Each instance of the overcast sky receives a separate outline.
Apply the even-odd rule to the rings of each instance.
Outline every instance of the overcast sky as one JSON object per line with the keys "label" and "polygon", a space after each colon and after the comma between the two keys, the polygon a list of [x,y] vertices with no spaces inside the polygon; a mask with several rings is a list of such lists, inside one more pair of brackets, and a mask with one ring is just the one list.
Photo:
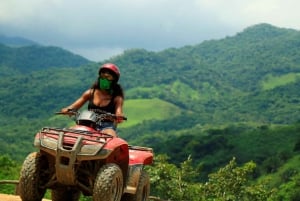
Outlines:
{"label": "overcast sky", "polygon": [[158,51],[172,47],[179,47],[198,44],[205,40],[220,39],[228,36],[232,36],[250,26],[260,23],[268,23],[278,27],[289,28],[300,30],[300,0],[294,0],[0,0],[0,33],[9,36],[19,36],[32,40],[41,44],[61,47],[95,61],[100,61],[122,53],[126,49],[137,48]]}

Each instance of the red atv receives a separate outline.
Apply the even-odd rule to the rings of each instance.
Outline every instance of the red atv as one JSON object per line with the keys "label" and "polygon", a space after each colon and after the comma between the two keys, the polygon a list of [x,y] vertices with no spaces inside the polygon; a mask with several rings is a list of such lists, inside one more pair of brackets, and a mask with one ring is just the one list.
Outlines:
{"label": "red atv", "polygon": [[[44,127],[36,135],[34,141],[34,145],[40,150],[28,155],[23,164],[20,174],[19,188],[22,201],[41,201],[47,189],[51,189],[52,201],[78,201],[81,193],[86,196],[92,196],[93,201],[146,201],[150,192],[150,183],[148,175],[143,166],[152,164],[153,160],[153,152],[151,148],[134,146],[129,146],[127,142],[120,138],[109,135],[97,130],[97,124],[101,124],[104,119],[111,118],[116,119],[115,115],[109,113],[97,114],[92,111],[84,111],[82,112],[70,112],[70,114],[75,116],[76,125],[69,128],[64,128]],[[123,117],[124,121],[127,118]]]}

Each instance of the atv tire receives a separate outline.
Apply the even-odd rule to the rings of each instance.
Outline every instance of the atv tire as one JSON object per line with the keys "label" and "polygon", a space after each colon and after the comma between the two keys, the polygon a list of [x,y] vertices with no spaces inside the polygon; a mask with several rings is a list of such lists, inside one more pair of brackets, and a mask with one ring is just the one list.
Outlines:
{"label": "atv tire", "polygon": [[123,177],[122,172],[118,165],[114,164],[105,164],[98,172],[95,181],[93,191],[93,201],[120,201],[123,191]]}
{"label": "atv tire", "polygon": [[63,188],[52,189],[51,195],[52,201],[78,201],[80,197],[80,191],[73,189],[67,189],[67,187]]}
{"label": "atv tire", "polygon": [[46,159],[39,153],[38,152],[34,152],[30,154],[29,154],[24,161],[21,169],[19,182],[20,196],[22,199],[22,201],[41,201],[44,196],[46,189],[41,187],[42,183],[41,170],[46,167],[47,163]]}
{"label": "atv tire", "polygon": [[[150,180],[148,175],[146,171],[144,170],[138,170],[138,169],[135,171],[141,171],[139,180],[136,192],[135,194],[131,194],[127,193],[122,197],[122,201],[147,201],[148,198],[150,193]],[[136,182],[134,181],[128,181],[131,182]]]}

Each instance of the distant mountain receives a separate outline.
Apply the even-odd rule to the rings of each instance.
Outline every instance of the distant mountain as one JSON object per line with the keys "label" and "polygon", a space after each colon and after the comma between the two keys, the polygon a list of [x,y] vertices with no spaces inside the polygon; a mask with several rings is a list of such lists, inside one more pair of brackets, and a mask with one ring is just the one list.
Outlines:
{"label": "distant mountain", "polygon": [[92,62],[81,56],[72,53],[59,47],[32,45],[17,47],[11,47],[4,45],[0,45],[0,68],[14,69],[18,72],[26,73],[38,70],[46,69],[52,67],[78,67]]}
{"label": "distant mountain", "polygon": [[[126,91],[126,98],[134,99],[143,98],[158,98],[171,103],[187,111],[193,111],[199,115],[195,118],[203,124],[210,123],[221,123],[235,121],[256,121],[278,123],[286,123],[298,120],[298,106],[300,102],[299,78],[300,74],[300,32],[295,30],[278,28],[268,24],[259,24],[247,28],[234,36],[228,37],[223,39],[206,41],[198,45],[167,49],[160,52],[151,52],[141,49],[126,50],[122,55],[113,58],[109,61],[119,65],[122,75],[120,80]],[[36,70],[47,70],[48,72],[40,72],[44,80],[50,78],[49,73],[56,83],[52,85],[56,89],[39,84],[39,80],[32,80],[26,76],[16,79],[15,84],[24,79],[31,80],[28,90],[31,90],[30,86],[35,82],[40,86],[35,93],[45,97],[43,88],[56,93],[64,94],[59,102],[63,103],[67,100],[72,100],[74,95],[79,93],[78,89],[84,89],[93,82],[97,75],[98,64],[94,63],[90,66],[88,60],[57,47],[30,46],[18,48],[11,48],[1,45],[0,50],[0,66],[10,67],[9,70],[1,71],[0,75],[15,69],[22,72],[32,72]],[[73,76],[65,77],[56,69],[51,71],[50,67],[58,67],[65,72],[65,67],[70,68],[67,72]],[[78,80],[92,80],[85,82],[76,82],[76,86],[70,84],[68,90],[68,96],[65,92],[67,83],[73,83],[75,75]],[[5,98],[12,104],[13,97],[7,96]],[[48,93],[49,98],[54,97],[55,94]],[[71,68],[80,65],[80,69]],[[26,90],[26,86],[22,82],[23,89]],[[8,106],[5,110],[10,111]]]}
{"label": "distant mountain", "polygon": [[234,36],[218,40],[210,40],[197,45],[174,49],[168,49],[158,53],[141,50],[134,50],[126,51],[122,56],[115,58],[114,62],[119,63],[124,70],[123,74],[125,86],[127,90],[127,96],[138,97],[142,94],[146,97],[159,97],[174,104],[197,113],[199,122],[204,123],[214,123],[227,121],[254,121],[280,123],[294,122],[300,119],[298,112],[300,100],[300,90],[296,90],[300,83],[300,68],[299,64],[300,58],[300,32],[296,30],[280,28],[267,24],[259,24],[247,28]]}
{"label": "distant mountain", "polygon": [[20,37],[11,37],[3,35],[0,34],[0,44],[3,44],[7,46],[14,46],[12,47],[18,46],[16,47],[22,46],[39,45],[38,43],[28,39]]}

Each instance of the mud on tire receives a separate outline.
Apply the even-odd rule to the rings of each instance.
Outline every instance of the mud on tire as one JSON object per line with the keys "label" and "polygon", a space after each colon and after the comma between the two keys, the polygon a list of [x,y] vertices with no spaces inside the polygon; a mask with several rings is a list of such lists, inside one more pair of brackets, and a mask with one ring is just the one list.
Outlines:
{"label": "mud on tire", "polygon": [[123,193],[123,177],[122,172],[119,166],[115,164],[106,164],[99,170],[95,180],[93,191],[93,201],[120,201]]}
{"label": "mud on tire", "polygon": [[[127,193],[122,197],[122,201],[145,201],[148,199],[150,192],[150,179],[146,171],[144,170],[135,169],[137,170],[135,171],[141,171],[138,183],[137,189],[135,194],[131,194]],[[136,182],[134,181],[128,181],[131,182]],[[133,179],[135,179],[134,176]],[[133,174],[135,174],[134,172]]]}
{"label": "mud on tire", "polygon": [[34,152],[30,154],[29,154],[24,161],[23,164],[20,174],[19,183],[20,196],[22,199],[22,201],[41,201],[46,191],[46,189],[45,188],[41,188],[42,183],[41,174],[41,170],[46,167],[47,167],[47,162],[45,158],[39,153],[38,152]]}

